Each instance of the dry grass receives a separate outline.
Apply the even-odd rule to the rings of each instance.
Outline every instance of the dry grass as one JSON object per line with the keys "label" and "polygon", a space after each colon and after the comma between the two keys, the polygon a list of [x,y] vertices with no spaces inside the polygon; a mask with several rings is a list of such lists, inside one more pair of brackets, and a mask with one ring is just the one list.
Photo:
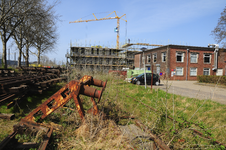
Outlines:
{"label": "dry grass", "polygon": [[[132,119],[121,119],[120,116],[134,116],[140,119],[153,132],[157,135],[167,144],[173,149],[199,149],[208,148],[206,149],[220,148],[219,145],[214,144],[214,140],[209,140],[196,136],[190,129],[196,129],[206,134],[210,133],[213,138],[221,142],[226,143],[226,134],[225,130],[226,126],[226,111],[225,106],[208,100],[207,101],[188,98],[166,93],[166,92],[159,90],[155,90],[151,91],[146,89],[142,86],[135,85],[125,82],[117,76],[112,76],[101,74],[94,72],[82,72],[81,76],[87,74],[92,76],[97,79],[108,80],[107,86],[103,94],[101,101],[98,106],[101,111],[108,119],[104,119],[100,116],[86,115],[86,121],[82,123],[74,105],[73,100],[68,103],[67,108],[57,110],[46,119],[45,122],[55,121],[55,123],[62,125],[63,129],[60,131],[54,131],[53,139],[49,147],[56,147],[56,149],[127,149],[134,148],[127,137],[125,137],[119,128],[119,125],[126,125],[134,123]],[[92,105],[89,97],[81,96],[82,101],[85,111]],[[76,71],[71,74],[70,80],[75,78],[78,74]],[[157,110],[159,112],[156,112],[140,103],[141,102]],[[166,119],[166,115],[174,118],[174,121]],[[2,126],[1,131],[8,127]],[[139,102],[132,100],[137,99]],[[128,95],[134,99],[127,97]],[[3,120],[0,124],[4,124]]]}
{"label": "dry grass", "polygon": [[13,132],[13,124],[14,126],[17,122],[17,120],[9,120],[11,121],[8,120],[0,119],[0,141],[1,141],[8,135]]}
{"label": "dry grass", "polygon": [[88,115],[87,114],[85,122],[82,123],[79,128],[78,127],[75,131],[71,131],[73,132],[73,137],[71,138],[67,136],[66,137],[62,137],[62,141],[58,143],[58,148],[61,149],[84,149],[82,150],[91,149],[89,150],[96,149],[116,149],[121,148],[126,149],[131,148],[128,138],[122,135],[122,133],[115,122],[112,120],[103,120],[100,116],[96,116]]}

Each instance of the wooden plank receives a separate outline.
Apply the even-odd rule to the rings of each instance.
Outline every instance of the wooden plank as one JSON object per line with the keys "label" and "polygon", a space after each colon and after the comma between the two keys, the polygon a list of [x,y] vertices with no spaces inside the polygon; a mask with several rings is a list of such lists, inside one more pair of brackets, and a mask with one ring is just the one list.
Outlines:
{"label": "wooden plank", "polygon": [[22,149],[35,148],[39,147],[40,144],[39,143],[31,142],[28,142],[24,143],[18,143],[16,147],[18,149]]}
{"label": "wooden plank", "polygon": [[1,150],[14,138],[17,133],[17,131],[15,131],[13,132],[3,140],[0,144],[0,150]]}
{"label": "wooden plank", "polygon": [[15,116],[14,114],[10,114],[0,113],[0,118],[5,119],[12,120],[16,117]]}

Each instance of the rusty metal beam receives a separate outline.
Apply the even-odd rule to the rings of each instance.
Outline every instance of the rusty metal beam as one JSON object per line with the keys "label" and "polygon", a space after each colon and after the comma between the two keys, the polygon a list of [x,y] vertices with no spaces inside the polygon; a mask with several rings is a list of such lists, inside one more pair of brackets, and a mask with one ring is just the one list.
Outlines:
{"label": "rusty metal beam", "polygon": [[[199,131],[194,129],[189,129],[191,130],[196,134],[197,134],[202,137],[212,140],[213,140],[213,138],[209,136],[206,137],[204,134]],[[224,146],[226,149],[226,144],[223,143],[215,140],[213,142],[216,144]]]}
{"label": "rusty metal beam", "polygon": [[17,133],[17,131],[15,131],[13,132],[3,140],[0,144],[0,150],[2,150],[13,138],[14,140],[14,138]]}
{"label": "rusty metal beam", "polygon": [[99,112],[98,106],[97,105],[94,99],[94,98],[91,97],[91,102],[92,100],[93,107],[88,110],[87,113],[92,113],[93,115],[97,115]]}
{"label": "rusty metal beam", "polygon": [[[26,128],[27,129],[31,129],[33,131],[43,130],[47,132],[46,138],[44,140],[41,144],[39,148],[39,150],[44,150],[46,147],[53,131],[53,127],[49,128],[48,129],[48,133],[46,127],[41,127],[45,125],[38,123],[54,111],[60,107],[66,104],[69,100],[73,98],[78,112],[82,120],[84,120],[85,114],[85,112],[79,96],[80,94],[91,97],[91,99],[93,106],[92,108],[87,111],[90,112],[94,114],[95,115],[99,113],[99,111],[96,103],[94,98],[98,98],[100,101],[104,88],[105,90],[106,84],[108,82],[104,82],[100,80],[93,79],[93,77],[89,76],[84,76],[81,81],[72,80],[53,95],[43,103],[31,112],[16,125],[14,125],[14,134],[5,139],[6,144],[10,141],[10,138],[15,136],[15,134],[24,132]],[[102,90],[98,90],[92,87],[89,85],[93,85],[97,86],[102,87]],[[20,144],[20,146],[36,146],[36,144],[30,144]],[[45,80],[47,78],[41,78],[41,80]],[[49,81],[43,81],[44,83]],[[5,144],[1,146],[5,147]],[[53,82],[48,82],[51,83]]]}
{"label": "rusty metal beam", "polygon": [[75,95],[73,95],[73,98],[78,112],[80,116],[81,120],[84,120],[85,114],[85,112],[82,104],[79,96]]}
{"label": "rusty metal beam", "polygon": [[141,128],[143,130],[149,133],[149,134],[159,146],[161,149],[166,150],[170,150],[170,149],[160,138],[155,135],[149,130],[147,130],[148,128],[143,125],[139,120],[135,120],[137,126]]}
{"label": "rusty metal beam", "polygon": [[[106,86],[106,82],[104,82],[100,80],[95,80],[90,76],[85,76],[80,80],[82,81],[78,81],[72,80],[42,104],[26,116],[23,120],[25,120],[35,122],[42,120],[47,116],[61,106],[65,105],[71,98],[73,98],[77,109],[82,120],[83,119],[85,115],[84,111],[79,95],[80,94],[94,98],[98,98],[98,100],[100,100],[104,89]],[[101,91],[96,89],[92,87],[87,86],[87,85],[94,84],[98,86],[103,86],[102,90]],[[96,105],[93,101],[95,99],[91,99],[94,105],[95,109],[98,109]]]}
{"label": "rusty metal beam", "polygon": [[91,76],[86,75],[82,77],[79,81],[79,82],[89,86],[92,85],[100,87],[102,87],[102,90],[98,92],[100,92],[100,94],[98,98],[98,104],[100,100],[103,92],[105,90],[107,82],[107,79],[106,82],[104,82],[101,80],[95,79]]}
{"label": "rusty metal beam", "polygon": [[86,75],[84,76],[78,81],[81,82],[86,85],[90,85],[88,86],[92,85],[100,87],[103,87],[105,89],[107,83],[107,79],[106,82],[104,82],[101,80],[95,79],[91,76]]}
{"label": "rusty metal beam", "polygon": [[45,138],[44,139],[44,140],[40,145],[38,150],[45,150],[49,141],[50,138],[53,131],[53,128],[50,128]]}
{"label": "rusty metal beam", "polygon": [[23,119],[25,120],[35,122],[35,117],[40,117],[40,119],[43,119],[54,111],[61,106],[65,105],[72,97],[73,94],[65,94],[67,90],[68,91],[71,93],[73,92],[76,95],[78,95],[80,89],[79,82],[77,82],[73,80],[67,84],[48,99],[42,104],[30,113]]}

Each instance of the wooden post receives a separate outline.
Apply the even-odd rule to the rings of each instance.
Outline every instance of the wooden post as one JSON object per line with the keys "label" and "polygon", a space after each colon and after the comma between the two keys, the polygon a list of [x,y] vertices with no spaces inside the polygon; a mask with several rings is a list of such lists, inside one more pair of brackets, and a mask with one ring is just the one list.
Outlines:
{"label": "wooden post", "polygon": [[5,119],[12,120],[16,117],[15,116],[14,114],[8,114],[0,113],[0,118]]}
{"label": "wooden post", "polygon": [[152,90],[153,78],[153,63],[152,66],[152,70],[151,83],[151,92]]}

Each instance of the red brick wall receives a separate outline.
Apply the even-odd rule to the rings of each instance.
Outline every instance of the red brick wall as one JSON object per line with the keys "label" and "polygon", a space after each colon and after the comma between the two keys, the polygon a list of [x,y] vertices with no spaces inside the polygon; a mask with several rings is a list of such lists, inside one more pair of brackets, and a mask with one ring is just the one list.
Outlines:
{"label": "red brick wall", "polygon": [[[167,48],[165,47],[158,49],[152,49],[145,52],[144,51],[145,59],[146,69],[150,66],[152,65],[153,63],[153,72],[156,73],[157,71],[157,69],[156,64],[160,64],[160,71],[163,75],[161,76],[161,80],[166,75],[167,65],[166,67],[167,63],[166,62],[162,62],[162,54],[163,52],[167,52]],[[140,59],[143,55],[143,53],[139,54],[136,54],[135,56],[134,65],[135,63],[135,68],[139,68],[143,68],[142,59]],[[155,64],[153,61],[153,54],[157,53],[155,54],[157,54],[157,58]],[[151,57],[151,61],[149,62],[147,62],[147,56],[150,55]],[[138,60],[140,60],[141,67],[139,65]],[[168,60],[168,67],[169,65],[169,59]],[[150,67],[150,71],[152,68]],[[169,58],[169,56],[167,57]],[[147,66],[148,64],[149,66]]]}
{"label": "red brick wall", "polygon": [[[170,74],[170,79],[177,80],[186,80],[186,73],[187,75],[187,79],[190,80],[197,80],[197,76],[191,76],[190,73],[190,68],[197,68],[197,75],[203,75],[203,72],[204,68],[209,68],[210,70],[210,75],[212,75],[215,73],[212,70],[214,63],[214,51],[210,51],[206,50],[205,51],[201,50],[195,50],[189,49],[188,58],[188,75],[187,72],[187,49],[175,49],[171,48],[170,51],[171,52],[170,55],[170,73],[174,68],[176,71],[176,67],[183,67],[183,74],[182,76],[174,75],[172,78]],[[177,51],[184,52],[184,62],[176,62],[176,53]],[[192,53],[198,53],[198,62],[196,63],[191,63],[190,60],[190,53],[194,52]],[[207,64],[204,63],[204,58],[203,60],[204,53],[207,53],[212,54],[211,57],[211,63]]]}
{"label": "red brick wall", "polygon": [[[188,72],[187,69],[187,50],[186,46],[178,48],[179,47],[173,48],[169,45],[168,56],[168,63],[162,61],[161,53],[163,52],[167,52],[167,46],[161,48],[151,49],[145,52],[145,63],[148,64],[152,65],[153,64],[153,69],[155,73],[157,68],[155,64],[160,64],[160,72],[167,74],[167,68],[169,68],[169,78],[172,80],[186,80],[186,73],[187,75],[187,79],[190,80],[197,80],[198,75],[203,75],[203,71],[205,67],[210,69],[210,75],[216,75],[216,71],[212,70],[214,63],[214,49],[204,48],[203,49],[198,47],[198,48],[189,47],[188,58]],[[226,51],[220,51],[218,57],[218,67],[219,69],[223,69],[223,75],[225,75],[226,73]],[[141,56],[144,54],[140,53],[142,54],[137,54],[136,53],[134,62],[135,68],[140,68],[140,64],[142,67],[142,63]],[[176,72],[176,67],[183,67],[183,75],[181,76],[175,75],[171,78],[171,73],[174,68]],[[184,61],[182,62],[176,62],[176,53],[177,51],[182,52],[184,52]],[[198,55],[198,62],[196,63],[191,63],[190,60],[190,54],[192,53],[197,53]],[[211,63],[207,64],[204,63],[204,54],[206,53],[211,54]],[[193,76],[190,75],[190,68],[197,68],[197,72],[197,76]],[[153,53],[157,53],[157,62],[153,63],[153,58],[152,54],[155,54]],[[151,61],[149,64],[147,61],[147,55],[151,55]],[[168,64],[169,67],[165,66]],[[163,78],[164,76],[160,77]]]}
{"label": "red brick wall", "polygon": [[[166,61],[164,62],[162,62],[162,53],[165,52],[166,52],[167,55],[167,48],[163,47],[165,48],[154,50],[156,49],[149,51],[145,52],[145,61],[146,65],[150,64],[151,65],[153,64],[153,72],[156,73],[157,69],[156,64],[160,64],[160,71],[161,73],[166,74],[167,65]],[[153,54],[157,54],[157,57],[156,62],[153,62]],[[150,55],[151,57],[151,61],[149,62],[147,62],[147,56]],[[164,75],[161,77],[162,79]],[[151,67],[149,68],[152,69]]]}
{"label": "red brick wall", "polygon": [[218,67],[219,69],[223,69],[223,75],[226,75],[226,50],[220,50],[218,56]]}
{"label": "red brick wall", "polygon": [[140,68],[141,59],[140,61],[141,54],[136,54],[134,58],[134,64],[135,68]]}

